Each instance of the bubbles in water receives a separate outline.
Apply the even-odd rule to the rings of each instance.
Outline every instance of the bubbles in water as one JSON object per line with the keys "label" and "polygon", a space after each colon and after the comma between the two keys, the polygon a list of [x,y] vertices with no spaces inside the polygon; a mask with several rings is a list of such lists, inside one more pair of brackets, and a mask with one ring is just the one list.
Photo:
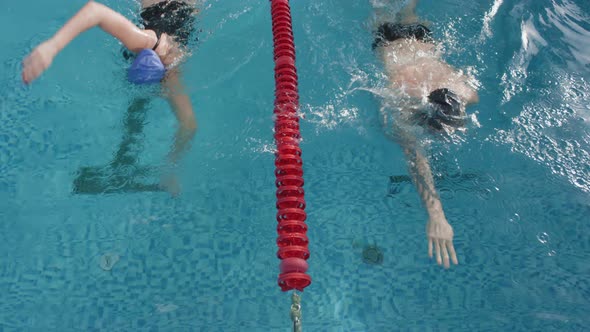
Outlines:
{"label": "bubbles in water", "polygon": [[510,222],[515,223],[519,223],[521,219],[519,214],[517,213],[515,213],[514,216],[509,219]]}
{"label": "bubbles in water", "polygon": [[549,241],[549,236],[546,232],[542,232],[537,235],[537,239],[543,244],[547,244]]}

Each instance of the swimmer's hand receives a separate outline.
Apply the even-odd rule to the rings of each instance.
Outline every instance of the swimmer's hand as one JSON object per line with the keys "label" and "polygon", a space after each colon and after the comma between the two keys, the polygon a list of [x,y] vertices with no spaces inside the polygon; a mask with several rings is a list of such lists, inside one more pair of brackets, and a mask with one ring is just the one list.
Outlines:
{"label": "swimmer's hand", "polygon": [[458,262],[452,240],[453,240],[453,230],[451,226],[444,217],[440,218],[430,218],[426,226],[426,232],[428,240],[428,254],[431,259],[433,256],[433,246],[435,250],[437,265],[444,265],[445,268],[449,268],[451,260],[455,266]]}
{"label": "swimmer's hand", "polygon": [[40,76],[51,64],[54,58],[58,51],[58,49],[51,40],[47,40],[36,47],[23,61],[23,65],[22,78],[25,84],[30,84],[34,80]]}
{"label": "swimmer's hand", "polygon": [[161,175],[160,180],[160,188],[161,188],[169,193],[174,197],[176,197],[180,195],[181,189],[180,185],[176,176],[173,172],[168,171]]}

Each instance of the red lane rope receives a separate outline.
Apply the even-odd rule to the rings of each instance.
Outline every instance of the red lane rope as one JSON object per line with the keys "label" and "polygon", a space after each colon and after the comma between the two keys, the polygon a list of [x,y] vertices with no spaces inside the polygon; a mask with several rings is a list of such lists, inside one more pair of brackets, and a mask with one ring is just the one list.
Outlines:
{"label": "red lane rope", "polygon": [[281,262],[278,283],[283,292],[294,289],[301,291],[311,283],[311,277],[306,274],[308,267],[307,260],[309,256],[306,219],[307,215],[304,210],[306,206],[303,187],[302,151],[299,145],[300,136],[298,110],[299,106],[298,83],[297,71],[295,63],[295,49],[289,4],[289,0],[270,0],[271,4],[272,26],[274,46],[275,76],[275,103],[274,107],[275,121],[275,132],[274,136],[277,149],[275,163],[277,209],[278,233],[277,244],[279,248],[277,255]]}

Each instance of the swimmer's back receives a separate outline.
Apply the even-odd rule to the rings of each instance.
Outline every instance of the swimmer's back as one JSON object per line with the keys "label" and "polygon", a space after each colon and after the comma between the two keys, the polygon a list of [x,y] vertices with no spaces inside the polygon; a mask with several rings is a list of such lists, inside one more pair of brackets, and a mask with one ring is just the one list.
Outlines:
{"label": "swimmer's back", "polygon": [[383,61],[386,72],[390,79],[392,84],[391,88],[398,90],[403,90],[409,97],[418,98],[424,98],[429,92],[437,89],[446,88],[454,91],[458,96],[467,101],[477,99],[477,92],[472,88],[466,84],[467,78],[462,72],[455,69],[441,59],[435,44],[431,43],[426,43],[413,39],[400,39],[388,43],[378,48],[378,51]]}

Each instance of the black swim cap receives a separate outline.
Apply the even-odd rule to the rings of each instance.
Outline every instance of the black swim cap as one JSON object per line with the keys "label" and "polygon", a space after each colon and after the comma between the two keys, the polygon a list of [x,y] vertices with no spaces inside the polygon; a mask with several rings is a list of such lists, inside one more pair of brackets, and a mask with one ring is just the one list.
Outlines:
{"label": "black swim cap", "polygon": [[435,112],[429,118],[434,121],[428,121],[428,124],[436,129],[441,130],[443,126],[439,123],[443,123],[456,128],[464,126],[465,121],[464,120],[465,115],[460,98],[452,91],[446,88],[441,88],[431,92],[428,97],[429,102],[434,106]]}

